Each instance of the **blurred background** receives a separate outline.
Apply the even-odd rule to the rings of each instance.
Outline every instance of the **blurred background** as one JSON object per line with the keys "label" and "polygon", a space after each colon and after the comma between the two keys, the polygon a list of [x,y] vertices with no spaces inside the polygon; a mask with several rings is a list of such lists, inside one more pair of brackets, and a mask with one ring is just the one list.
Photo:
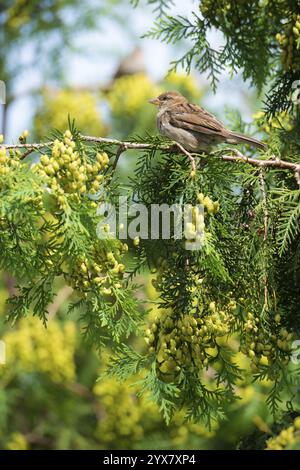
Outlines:
{"label": "blurred background", "polygon": [[[261,105],[249,87],[238,75],[232,80],[228,71],[223,73],[216,96],[211,92],[207,77],[196,75],[187,76],[183,71],[168,73],[171,60],[184,52],[184,43],[182,50],[142,37],[153,25],[156,14],[143,0],[135,9],[129,0],[89,0],[82,2],[78,0],[42,1],[7,0],[0,4],[0,79],[5,82],[7,91],[6,104],[1,106],[0,133],[4,133],[6,142],[18,142],[19,135],[27,128],[30,133],[29,141],[43,140],[51,136],[51,128],[66,130],[68,126],[68,115],[75,119],[77,127],[85,134],[130,139],[131,135],[155,134],[155,111],[147,101],[164,90],[178,90],[194,102],[202,104],[232,126],[240,116],[233,111],[238,110],[247,122]],[[207,430],[201,423],[193,424],[185,423],[181,414],[177,414],[169,427],[163,420],[156,406],[136,393],[137,387],[134,382],[122,384],[111,378],[96,381],[104,367],[108,351],[100,359],[98,353],[86,344],[79,330],[78,317],[66,315],[67,305],[72,297],[71,288],[57,284],[57,296],[53,304],[49,306],[49,321],[47,330],[35,316],[20,320],[14,327],[5,323],[6,299],[14,293],[13,279],[0,272],[0,339],[6,343],[6,364],[0,364],[0,447],[7,449],[127,449],[234,448],[242,441],[247,446],[246,436],[252,433],[268,433],[270,419],[263,399],[269,387],[268,383],[255,386],[247,381],[239,384],[240,400],[228,411],[230,419]],[[150,303],[156,299],[149,273],[144,273],[137,281],[145,286],[139,294],[149,303],[144,306],[152,309],[151,315],[155,315],[155,307]],[[122,182],[134,170],[134,153],[127,153],[122,156],[119,174]],[[191,0],[174,0],[173,12],[185,14],[198,6]],[[214,45],[221,44],[222,38],[214,32],[210,38]],[[145,345],[141,339],[135,346],[142,351]],[[237,354],[237,361],[243,360]]]}

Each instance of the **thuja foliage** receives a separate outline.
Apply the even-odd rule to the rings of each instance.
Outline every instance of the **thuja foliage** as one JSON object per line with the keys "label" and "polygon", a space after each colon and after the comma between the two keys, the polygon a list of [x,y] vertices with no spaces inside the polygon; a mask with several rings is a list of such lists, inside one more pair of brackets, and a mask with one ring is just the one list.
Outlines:
{"label": "thuja foliage", "polygon": [[[201,249],[188,251],[185,240],[139,240],[137,270],[147,264],[155,275],[153,283],[158,292],[158,314],[150,323],[144,335],[148,348],[146,358],[128,350],[120,351],[112,368],[120,377],[146,366],[150,369],[142,383],[144,391],[150,391],[168,419],[177,407],[185,409],[188,417],[205,420],[209,426],[212,420],[222,418],[229,403],[238,398],[236,387],[247,373],[239,367],[238,351],[247,356],[254,380],[269,380],[273,385],[268,401],[273,413],[277,411],[287,384],[295,388],[297,373],[290,364],[291,344],[299,327],[296,304],[298,299],[297,272],[291,267],[291,278],[283,282],[280,272],[286,265],[286,257],[295,234],[299,232],[298,223],[285,205],[281,194],[290,194],[286,187],[289,183],[295,188],[291,194],[299,192],[294,178],[278,172],[266,174],[260,169],[230,164],[220,161],[217,154],[205,158],[196,173],[191,172],[189,162],[183,162],[181,156],[166,154],[157,159],[150,153],[140,157],[132,189],[134,197],[145,204],[188,204],[192,206],[193,220],[188,229],[196,241],[196,218],[204,230]],[[295,298],[288,301],[284,286],[292,291]],[[197,203],[204,207],[204,215],[198,211]]]}
{"label": "thuja foliage", "polygon": [[[53,299],[56,279],[64,279],[73,289],[78,298],[70,307],[70,312],[79,307],[86,336],[99,346],[107,340],[114,350],[107,373],[116,375],[122,380],[140,372],[140,394],[151,394],[168,421],[176,410],[182,409],[188,418],[207,423],[225,418],[228,405],[239,398],[239,387],[251,372],[252,380],[271,383],[268,405],[273,413],[298,406],[297,387],[299,372],[291,362],[292,342],[299,334],[299,176],[278,166],[274,169],[222,161],[223,149],[208,156],[197,156],[198,170],[192,172],[189,160],[164,144],[168,151],[162,150],[161,139],[148,136],[146,141],[152,147],[141,153],[128,193],[132,200],[146,204],[190,204],[193,216],[184,239],[134,240],[135,263],[123,263],[127,245],[113,238],[107,225],[102,226],[101,238],[96,229],[103,216],[96,215],[99,202],[114,202],[120,188],[110,159],[118,150],[112,145],[86,142],[71,124],[64,134],[57,133],[51,143],[39,149],[39,156],[33,159],[27,153],[1,147],[0,174],[1,268],[17,278],[18,292],[11,300],[10,319],[15,320],[31,311],[47,323],[47,307]],[[213,4],[200,2],[202,16],[195,16],[195,23],[162,15],[157,26],[156,36],[173,40],[190,37],[196,44],[181,62],[188,70],[194,60],[200,71],[209,71],[214,81],[218,70],[227,65],[243,68],[245,76],[261,89],[268,77],[275,77],[269,65],[279,57],[280,43],[271,42],[271,23],[275,33],[276,25],[283,30],[283,13],[294,22],[298,32],[294,2],[267,2],[258,9],[258,2],[240,2],[237,12],[233,2]],[[267,122],[264,115],[258,123],[269,146],[265,154],[256,155],[248,150],[247,156],[261,159],[282,158],[293,163],[300,160],[297,113],[279,114]],[[133,293],[132,277],[144,269],[150,269],[158,296],[154,316],[142,317]],[[213,26],[221,28],[228,40],[221,51],[212,50],[205,34]],[[145,346],[140,351],[125,339],[132,333],[145,336]],[[276,77],[296,73],[291,62],[287,70],[278,65]],[[284,109],[287,96],[278,94],[279,100],[273,110]],[[262,57],[252,56],[262,40]],[[188,249],[193,242],[201,243],[196,250]],[[297,54],[297,43],[288,49]],[[172,2],[164,2],[164,12]],[[131,142],[144,143],[139,137]]]}
{"label": "thuja foliage", "polygon": [[[110,160],[117,150],[107,144],[87,143],[71,124],[70,129],[63,134],[57,132],[53,141],[41,148],[39,158],[32,161],[26,151],[1,149],[1,268],[16,277],[18,284],[17,294],[11,298],[9,318],[14,321],[30,312],[47,322],[47,309],[55,294],[55,281],[62,279],[73,288],[78,299],[70,305],[70,312],[80,308],[82,324],[88,339],[99,346],[109,342],[114,351],[107,373],[116,375],[122,380],[140,372],[140,393],[151,395],[168,422],[176,410],[183,409],[187,417],[197,421],[202,420],[208,425],[225,417],[228,405],[238,398],[238,386],[249,376],[248,367],[241,367],[241,357],[247,357],[253,379],[273,383],[268,402],[274,415],[281,408],[280,401],[288,399],[287,386],[294,392],[297,382],[297,373],[291,365],[292,343],[300,326],[297,322],[299,254],[294,246],[299,235],[297,212],[297,182],[293,174],[282,170],[269,171],[239,163],[235,164],[221,161],[222,150],[199,159],[197,172],[191,170],[190,161],[157,138],[147,137],[150,148],[140,154],[135,174],[128,191],[134,201],[145,204],[190,204],[192,217],[183,239],[135,240],[135,266],[124,267],[123,257],[128,245],[111,236],[109,227],[97,213],[98,203],[115,201],[118,187],[113,164]],[[158,295],[155,317],[143,320],[133,293],[132,276],[144,268],[150,268]],[[126,340],[131,333],[145,336],[144,350],[135,350]],[[276,131],[269,145],[275,151]],[[201,242],[196,249],[191,249],[194,242]]]}
{"label": "thuja foliage", "polygon": [[[227,403],[237,397],[235,384],[245,375],[236,364],[230,338],[237,342],[237,349],[248,357],[254,380],[269,380],[273,385],[268,401],[273,413],[282,408],[281,400],[286,400],[290,410],[299,405],[297,383],[299,370],[291,364],[292,342],[299,334],[299,222],[300,206],[299,175],[277,169],[228,165],[218,159],[220,152],[205,158],[195,174],[174,155],[165,154],[158,160],[150,153],[141,157],[133,185],[133,194],[146,204],[157,203],[188,203],[194,206],[194,218],[200,217],[195,206],[200,202],[204,207],[205,241],[198,252],[186,251],[182,242],[175,240],[140,243],[137,270],[147,263],[156,273],[154,284],[158,291],[160,313],[145,332],[151,369],[144,382],[144,389],[150,389],[167,417],[175,407],[185,407],[188,415],[209,420],[221,417]],[[172,2],[149,1],[159,14],[153,27],[147,35],[169,43],[189,43],[190,47],[184,55],[171,64],[172,68],[183,67],[188,73],[193,67],[209,76],[215,91],[221,71],[228,68],[233,75],[240,68],[244,79],[249,79],[259,92],[266,89],[265,112],[257,116],[257,126],[263,131],[270,150],[256,158],[281,158],[291,162],[300,162],[300,148],[297,133],[299,118],[293,92],[299,78],[299,4],[294,0],[239,2],[202,0],[191,14],[184,16],[172,15]],[[116,366],[122,365],[122,376],[127,364],[135,362],[137,368],[145,364],[141,357],[126,353],[118,355]],[[224,41],[220,48],[214,48],[208,37],[215,28],[222,32]]]}
{"label": "thuja foliage", "polygon": [[117,340],[121,334],[128,336],[132,330],[136,330],[136,324],[139,318],[136,303],[123,279],[125,267],[121,260],[128,246],[105,235],[106,225],[102,227],[102,237],[96,238],[97,227],[101,220],[97,215],[97,207],[100,197],[93,196],[102,188],[101,199],[104,203],[113,191],[109,183],[111,178],[107,171],[109,156],[94,145],[83,145],[73,129],[57,135],[52,144],[42,149],[39,161],[33,162],[18,150],[7,151],[1,147],[0,154],[0,188],[1,194],[0,211],[1,236],[0,240],[1,254],[1,269],[8,272],[16,278],[18,285],[18,294],[10,299],[10,319],[15,320],[31,311],[46,323],[47,319],[47,309],[54,296],[54,284],[57,279],[62,279],[76,291],[78,299],[69,307],[71,311],[80,307],[82,324],[88,338],[101,345],[106,337]]}
{"label": "thuja foliage", "polygon": [[290,426],[285,429],[281,430],[278,436],[272,438],[267,441],[267,450],[294,450],[299,449],[299,444],[300,432],[299,434],[300,426],[300,422],[299,417],[296,417]]}

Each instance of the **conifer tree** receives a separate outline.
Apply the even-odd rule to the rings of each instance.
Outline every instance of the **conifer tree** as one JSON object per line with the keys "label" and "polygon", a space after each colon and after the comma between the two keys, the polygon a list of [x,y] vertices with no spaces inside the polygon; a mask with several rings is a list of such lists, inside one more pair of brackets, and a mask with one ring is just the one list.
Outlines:
{"label": "conifer tree", "polygon": [[[176,410],[182,409],[187,417],[196,422],[202,421],[208,426],[225,418],[229,405],[238,400],[238,385],[251,378],[257,382],[269,381],[271,385],[267,402],[275,419],[285,414],[284,423],[293,421],[299,410],[299,367],[293,363],[293,343],[299,336],[300,264],[299,216],[300,212],[300,147],[298,134],[299,116],[295,92],[299,78],[300,14],[297,2],[292,0],[243,2],[202,0],[199,9],[187,17],[172,16],[172,1],[150,1],[157,14],[157,21],[148,35],[168,42],[191,41],[191,47],[185,55],[173,62],[173,67],[183,66],[188,73],[193,67],[209,76],[213,89],[217,89],[219,71],[229,67],[234,73],[238,68],[264,96],[265,109],[256,119],[255,126],[264,136],[269,148],[265,151],[246,149],[220,148],[211,154],[194,156],[198,166],[194,171],[185,152],[159,136],[133,137],[126,141],[82,135],[72,121],[64,134],[56,131],[51,141],[26,145],[26,135],[19,145],[2,144],[0,152],[0,181],[1,267],[18,279],[18,292],[10,301],[10,319],[14,321],[31,311],[47,323],[47,306],[54,295],[56,281],[63,278],[74,290],[79,299],[70,306],[70,312],[79,307],[82,313],[81,320],[88,339],[99,347],[108,343],[114,352],[106,373],[122,380],[140,373],[140,394],[150,394],[169,423]],[[188,241],[175,238],[152,240],[147,237],[124,243],[110,236],[110,226],[101,226],[108,236],[96,237],[96,229],[103,216],[97,214],[97,204],[107,202],[114,204],[121,190],[115,170],[120,158],[129,158],[131,148],[139,153],[137,166],[127,190],[128,198],[149,207],[153,204],[182,204],[192,206],[192,219],[185,237],[197,241],[196,224],[200,221],[203,235],[199,249],[187,250]],[[150,322],[136,301],[135,274],[148,269],[153,273],[153,285],[158,292],[157,314]],[[215,50],[208,40],[208,33],[213,27],[223,32],[224,46]],[[145,348],[139,351],[128,339],[131,334],[145,337]],[[129,243],[135,263],[125,261]],[[39,162],[32,165],[32,152],[39,154]],[[244,131],[245,125],[241,119],[236,131]],[[244,357],[246,366],[241,367],[239,357]]]}

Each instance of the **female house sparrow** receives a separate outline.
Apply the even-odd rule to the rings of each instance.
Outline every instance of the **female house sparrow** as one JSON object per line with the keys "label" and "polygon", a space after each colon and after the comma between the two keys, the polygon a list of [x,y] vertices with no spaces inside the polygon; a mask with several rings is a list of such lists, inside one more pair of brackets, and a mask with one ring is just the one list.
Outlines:
{"label": "female house sparrow", "polygon": [[166,136],[183,146],[187,151],[194,152],[200,152],[210,153],[214,145],[225,142],[231,144],[249,144],[265,150],[268,147],[260,141],[255,139],[229,130],[211,114],[199,106],[189,103],[186,98],[177,92],[166,92],[151,100],[149,102],[159,107],[157,118],[157,126],[161,134]]}

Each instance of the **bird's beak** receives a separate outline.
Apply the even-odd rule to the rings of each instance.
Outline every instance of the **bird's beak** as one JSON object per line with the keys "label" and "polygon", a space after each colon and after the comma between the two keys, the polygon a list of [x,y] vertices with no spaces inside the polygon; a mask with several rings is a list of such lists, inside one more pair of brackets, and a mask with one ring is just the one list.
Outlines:
{"label": "bird's beak", "polygon": [[160,103],[158,98],[153,98],[155,99],[150,99],[148,102],[151,104],[155,105],[159,105],[159,103]]}

